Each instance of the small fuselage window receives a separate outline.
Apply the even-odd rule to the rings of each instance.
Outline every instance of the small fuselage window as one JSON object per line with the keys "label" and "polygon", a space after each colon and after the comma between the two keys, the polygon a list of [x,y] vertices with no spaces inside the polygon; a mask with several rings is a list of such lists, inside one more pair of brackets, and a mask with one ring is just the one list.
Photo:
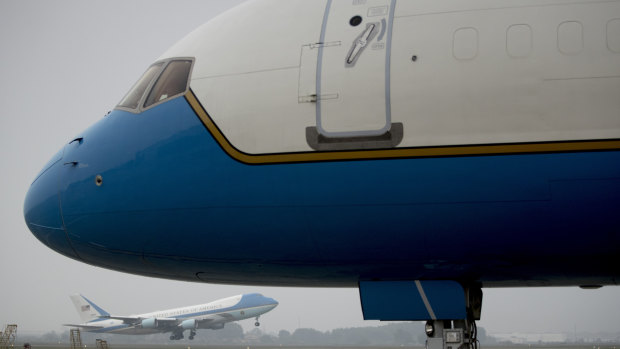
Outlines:
{"label": "small fuselage window", "polygon": [[189,77],[194,59],[171,59],[151,65],[118,105],[117,108],[128,109],[134,112],[138,112],[164,101],[183,94],[188,88]]}

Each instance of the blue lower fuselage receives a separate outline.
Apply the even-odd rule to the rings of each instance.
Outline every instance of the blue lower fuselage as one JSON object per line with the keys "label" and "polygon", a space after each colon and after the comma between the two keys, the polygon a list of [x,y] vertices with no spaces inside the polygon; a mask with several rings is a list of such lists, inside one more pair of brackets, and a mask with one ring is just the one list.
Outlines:
{"label": "blue lower fuselage", "polygon": [[355,286],[359,280],[399,280],[444,279],[481,283],[486,286],[616,284],[620,275],[620,151],[576,152],[532,154],[318,162],[247,165],[231,158],[212,137],[185,98],[177,98],[138,114],[115,110],[64,148],[32,185],[25,203],[25,216],[30,228],[41,241],[63,254],[91,264],[134,273],[182,280],[233,283],[276,285]]}

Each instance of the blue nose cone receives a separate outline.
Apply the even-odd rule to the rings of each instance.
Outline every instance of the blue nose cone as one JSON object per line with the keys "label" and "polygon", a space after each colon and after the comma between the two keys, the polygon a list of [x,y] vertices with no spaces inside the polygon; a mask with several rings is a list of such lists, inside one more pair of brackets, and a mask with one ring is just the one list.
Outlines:
{"label": "blue nose cone", "polygon": [[60,173],[62,165],[62,151],[55,155],[43,169],[32,184],[26,195],[24,206],[24,215],[26,223],[31,232],[42,242],[49,247],[62,254],[72,258],[77,258],[77,257],[67,237],[61,216],[59,195],[60,177]]}

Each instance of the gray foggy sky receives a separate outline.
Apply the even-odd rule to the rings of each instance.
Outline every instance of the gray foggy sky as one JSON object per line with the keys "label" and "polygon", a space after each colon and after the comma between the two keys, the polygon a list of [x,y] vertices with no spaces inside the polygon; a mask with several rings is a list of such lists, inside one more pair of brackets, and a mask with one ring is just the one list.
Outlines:
{"label": "gray foggy sky", "polygon": [[[79,319],[68,297],[72,293],[82,293],[112,314],[128,314],[201,303],[245,292],[259,292],[279,300],[280,306],[260,319],[266,331],[293,330],[299,327],[312,327],[321,330],[379,324],[363,321],[357,289],[319,289],[242,287],[180,282],[134,276],[90,266],[59,255],[39,242],[28,230],[23,219],[23,200],[31,181],[49,158],[69,140],[111,110],[146,68],[170,46],[200,24],[242,1],[238,0],[180,0],[172,1],[150,0],[66,1],[0,0],[0,143],[2,179],[0,183],[0,325],[18,323],[18,333],[60,330],[63,323],[76,323]],[[620,287],[606,287],[600,290],[587,291],[576,288],[524,289],[485,289],[482,326],[490,333],[509,332],[531,332],[620,331]],[[247,320],[240,323],[247,330],[253,327],[253,321]]]}

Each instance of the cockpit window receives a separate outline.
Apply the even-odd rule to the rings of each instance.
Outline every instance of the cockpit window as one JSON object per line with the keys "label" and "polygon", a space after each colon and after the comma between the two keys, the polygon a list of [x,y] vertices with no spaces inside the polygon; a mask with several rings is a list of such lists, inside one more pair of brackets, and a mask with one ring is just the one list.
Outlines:
{"label": "cockpit window", "polygon": [[183,93],[186,91],[191,68],[192,64],[192,60],[172,60],[165,68],[153,86],[145,102],[144,107],[145,108],[165,100]]}
{"label": "cockpit window", "polygon": [[150,84],[152,80],[156,77],[164,63],[162,62],[151,65],[147,70],[142,76],[134,85],[126,95],[121,101],[117,107],[121,107],[131,109],[137,109],[140,102],[147,88]]}
{"label": "cockpit window", "polygon": [[193,63],[193,58],[173,58],[158,62],[150,66],[117,106],[117,108],[126,109],[134,113],[138,113],[145,109],[164,101],[183,94],[188,88],[189,77]]}

